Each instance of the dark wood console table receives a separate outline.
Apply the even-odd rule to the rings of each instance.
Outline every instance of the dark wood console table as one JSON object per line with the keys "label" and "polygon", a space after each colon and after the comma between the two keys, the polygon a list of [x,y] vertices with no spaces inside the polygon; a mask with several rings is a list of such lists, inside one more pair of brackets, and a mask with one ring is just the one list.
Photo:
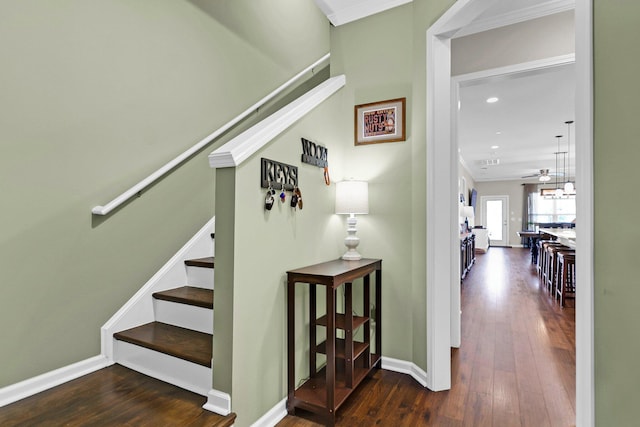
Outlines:
{"label": "dark wood console table", "polygon": [[[287,410],[291,415],[299,408],[321,415],[329,426],[335,425],[335,412],[364,378],[375,367],[379,367],[381,358],[381,259],[363,259],[356,261],[347,261],[340,259],[293,270],[288,271],[287,315],[288,351],[288,391]],[[295,388],[295,283],[304,283],[309,285],[310,292],[309,303],[310,322],[309,341],[309,378],[299,387]],[[363,277],[363,316],[353,315],[352,282]],[[375,273],[375,354],[371,347],[371,332],[372,326],[370,304],[371,273]],[[316,285],[324,285],[326,294],[326,314],[318,317],[316,311]],[[344,313],[336,313],[336,292],[339,287],[344,285]],[[319,325],[326,328],[326,341],[318,344],[316,338],[316,329]],[[326,354],[326,366],[317,370],[317,353]],[[354,331],[362,325],[365,329],[362,342],[354,340]],[[344,338],[336,338],[336,329],[344,330]]]}

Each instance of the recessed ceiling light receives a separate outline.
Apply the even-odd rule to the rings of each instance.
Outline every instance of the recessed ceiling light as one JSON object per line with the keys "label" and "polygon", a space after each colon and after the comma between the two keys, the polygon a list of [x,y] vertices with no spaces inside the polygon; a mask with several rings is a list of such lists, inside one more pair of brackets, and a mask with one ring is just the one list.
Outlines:
{"label": "recessed ceiling light", "polygon": [[496,134],[496,135],[500,135],[503,133],[501,131],[497,131]]}
{"label": "recessed ceiling light", "polygon": [[489,148],[494,149],[496,149],[501,148],[497,145],[493,145]]}
{"label": "recessed ceiling light", "polygon": [[494,103],[498,101],[500,99],[496,97],[491,97],[486,100],[487,103]]}

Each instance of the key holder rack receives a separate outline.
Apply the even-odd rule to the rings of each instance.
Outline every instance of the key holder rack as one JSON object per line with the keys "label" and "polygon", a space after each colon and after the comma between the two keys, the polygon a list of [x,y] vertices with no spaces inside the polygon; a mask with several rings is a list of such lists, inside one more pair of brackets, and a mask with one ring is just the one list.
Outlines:
{"label": "key holder rack", "polygon": [[269,188],[270,184],[274,190],[283,190],[291,191],[296,187],[298,187],[298,168],[295,166],[264,158],[261,158],[261,188]]}

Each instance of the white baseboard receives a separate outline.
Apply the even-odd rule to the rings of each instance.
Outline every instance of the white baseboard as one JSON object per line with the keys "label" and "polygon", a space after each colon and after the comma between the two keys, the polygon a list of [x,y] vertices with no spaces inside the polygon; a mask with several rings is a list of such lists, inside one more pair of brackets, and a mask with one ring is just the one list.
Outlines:
{"label": "white baseboard", "polygon": [[273,427],[287,415],[286,404],[287,399],[286,397],[279,402],[260,418],[251,425],[251,427]]}
{"label": "white baseboard", "polygon": [[40,375],[5,387],[0,389],[0,407],[7,405],[54,387],[111,365],[113,364],[105,356],[99,355]]}
{"label": "white baseboard", "polygon": [[[409,375],[424,387],[426,387],[428,380],[427,373],[415,364],[407,361],[386,357],[383,356],[381,362],[381,368],[387,370]],[[286,404],[287,397],[285,397],[260,418],[250,426],[253,427],[273,427],[287,415]]]}
{"label": "white baseboard", "polygon": [[401,360],[383,356],[382,361],[381,367],[384,369],[399,373],[408,374],[424,387],[426,387],[429,382],[427,373],[422,369],[418,366],[412,362]]}
{"label": "white baseboard", "polygon": [[208,401],[203,405],[203,409],[216,413],[223,416],[228,416],[231,412],[231,396],[228,394],[218,390],[212,389],[207,393]]}

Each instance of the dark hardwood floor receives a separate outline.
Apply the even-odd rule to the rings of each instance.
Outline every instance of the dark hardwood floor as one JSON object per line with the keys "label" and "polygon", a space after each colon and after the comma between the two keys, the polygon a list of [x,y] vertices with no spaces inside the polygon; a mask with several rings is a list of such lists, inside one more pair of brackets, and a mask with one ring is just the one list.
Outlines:
{"label": "dark hardwood floor", "polygon": [[[378,370],[360,386],[338,411],[337,426],[494,426],[506,427],[529,426],[571,426],[575,424],[575,328],[573,302],[563,309],[541,290],[527,250],[491,248],[486,255],[478,255],[476,264],[465,279],[462,288],[462,347],[452,351],[453,387],[450,391],[435,393],[422,387],[408,375]],[[115,365],[0,409],[0,426],[204,426],[225,427],[233,424],[233,419],[220,417],[201,408],[205,398],[129,370],[119,365]],[[277,425],[283,427],[314,427],[320,425],[297,416],[288,416]]]}
{"label": "dark hardwood floor", "polygon": [[156,426],[199,426],[228,427],[233,425],[235,415],[223,417],[203,409],[206,398],[136,372],[119,365],[114,365],[4,407],[0,408],[0,426]]}
{"label": "dark hardwood floor", "polygon": [[[476,263],[462,284],[462,347],[452,351],[452,390],[435,393],[422,387],[407,375],[379,370],[370,378],[366,379],[337,413],[337,426],[485,426],[506,427],[529,426],[575,426],[575,317],[572,299],[569,307],[562,308],[539,287],[535,268],[531,265],[528,249],[491,248],[486,255],[478,255]],[[321,425],[297,416],[287,416],[277,427],[315,427]]]}

